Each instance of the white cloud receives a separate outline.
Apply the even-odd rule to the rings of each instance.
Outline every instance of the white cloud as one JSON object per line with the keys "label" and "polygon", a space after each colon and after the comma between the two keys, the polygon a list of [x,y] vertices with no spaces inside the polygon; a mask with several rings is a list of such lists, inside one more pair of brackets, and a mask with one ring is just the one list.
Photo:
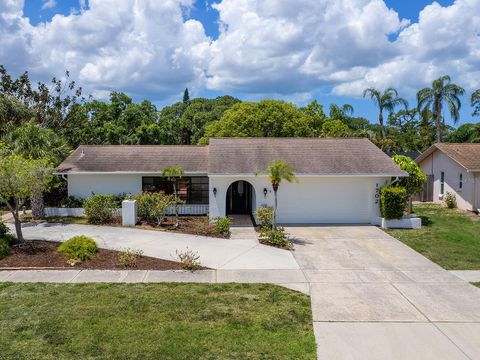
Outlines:
{"label": "white cloud", "polygon": [[[428,6],[421,12],[419,22],[411,24],[379,0],[220,0],[211,6],[220,14],[220,37],[214,40],[208,38],[201,22],[186,18],[195,0],[79,0],[80,10],[67,16],[55,15],[50,21],[33,26],[23,14],[24,1],[20,0],[2,0],[0,4],[0,63],[6,65],[9,71],[17,73],[26,69],[36,78],[46,81],[53,75],[61,76],[66,68],[89,92],[103,96],[110,90],[118,90],[154,100],[166,99],[175,94],[180,94],[187,85],[195,94],[207,89],[229,93],[243,93],[246,98],[273,96],[306,101],[311,93],[330,89],[337,95],[360,96],[365,86],[396,87],[408,97],[440,75],[450,74],[456,82],[470,90],[480,87],[480,0],[456,0],[452,6],[443,7],[436,3]],[[43,4],[55,2],[47,0]]]}
{"label": "white cloud", "polygon": [[50,9],[55,7],[56,5],[56,0],[43,0],[42,9]]}

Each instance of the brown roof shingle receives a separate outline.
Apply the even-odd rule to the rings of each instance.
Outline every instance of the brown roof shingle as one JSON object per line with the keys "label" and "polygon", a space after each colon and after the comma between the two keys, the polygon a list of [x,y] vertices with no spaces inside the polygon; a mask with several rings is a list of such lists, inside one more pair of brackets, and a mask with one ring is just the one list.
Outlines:
{"label": "brown roof shingle", "polygon": [[480,143],[438,143],[433,145],[417,158],[415,162],[419,163],[422,161],[432,153],[437,150],[441,151],[466,169],[469,170],[480,170]]}
{"label": "brown roof shingle", "polygon": [[284,160],[292,166],[296,174],[343,175],[351,174],[362,175],[386,174],[396,176],[402,176],[406,174],[382,151],[367,139],[348,138],[338,139],[314,138],[211,138],[209,148],[209,166],[208,173],[213,174],[235,174],[254,173],[264,170],[271,161],[278,160]]}
{"label": "brown roof shingle", "polygon": [[266,169],[267,165],[274,160],[283,160],[289,163],[297,174],[340,175],[375,175],[402,176],[406,174],[385,154],[367,139],[272,138],[211,138],[209,146],[125,146],[121,145],[111,146],[79,146],[57,169],[58,173],[81,172],[134,172],[153,173],[160,172],[168,166],[181,166],[186,173],[221,174],[252,174]]}
{"label": "brown roof shingle", "polygon": [[208,147],[204,146],[187,146],[167,145],[163,146],[123,145],[116,145],[96,146],[82,145],[75,150],[56,170],[61,173],[72,172],[144,172],[149,173],[156,172],[160,172],[167,167],[172,166],[181,166],[186,173],[206,173],[208,161]]}

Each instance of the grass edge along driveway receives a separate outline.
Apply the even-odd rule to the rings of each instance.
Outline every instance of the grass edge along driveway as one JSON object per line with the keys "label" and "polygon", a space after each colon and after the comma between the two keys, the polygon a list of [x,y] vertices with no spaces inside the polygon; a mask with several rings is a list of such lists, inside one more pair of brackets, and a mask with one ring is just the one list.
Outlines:
{"label": "grass edge along driveway", "polygon": [[476,221],[472,219],[473,215],[469,216],[455,209],[448,209],[439,205],[431,204],[421,204],[414,206],[415,215],[422,217],[422,229],[392,229],[386,231],[392,236],[401,241],[434,262],[448,270],[480,270],[480,221]]}
{"label": "grass edge along driveway", "polygon": [[274,285],[256,284],[110,284],[26,284],[0,283],[0,348],[4,359],[61,359],[68,358],[115,359],[316,359],[316,351],[309,296]]}

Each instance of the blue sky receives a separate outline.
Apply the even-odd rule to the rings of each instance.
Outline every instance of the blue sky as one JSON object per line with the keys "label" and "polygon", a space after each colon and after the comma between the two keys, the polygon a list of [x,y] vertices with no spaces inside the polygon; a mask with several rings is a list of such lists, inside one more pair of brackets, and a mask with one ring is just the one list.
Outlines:
{"label": "blue sky", "polygon": [[[349,103],[354,106],[356,115],[375,121],[378,115],[370,101],[361,98],[361,89],[373,85],[380,88],[394,85],[413,105],[415,89],[428,85],[434,77],[448,73],[469,92],[478,87],[478,55],[474,48],[480,45],[480,25],[465,24],[479,6],[467,0],[437,1],[437,6],[426,0],[386,0],[384,7],[376,0],[354,0],[353,9],[336,9],[336,3],[329,0],[328,11],[340,11],[334,22],[323,16],[326,1],[312,0],[311,9],[320,6],[317,19],[309,13],[309,7],[283,5],[266,7],[267,0],[251,0],[248,10],[238,0],[217,0],[218,5],[212,5],[213,1],[198,0],[189,5],[189,0],[168,0],[168,6],[151,3],[149,8],[137,9],[141,17],[116,24],[118,17],[107,18],[117,11],[123,17],[130,13],[125,1],[109,9],[98,1],[84,1],[84,13],[80,9],[80,0],[25,0],[22,19],[28,18],[31,27],[23,26],[25,32],[45,29],[44,33],[31,35],[32,39],[22,49],[12,40],[13,51],[0,53],[0,61],[15,71],[24,68],[42,79],[65,66],[82,85],[99,97],[114,89],[127,92],[136,99],[148,98],[161,106],[180,98],[183,87],[188,86],[194,95],[207,97],[228,94],[247,100],[257,100],[265,97],[284,99],[302,105],[316,99],[326,106],[331,103]],[[99,20],[105,28],[98,45],[83,43],[89,31],[101,30],[87,28],[95,23],[92,19]],[[124,51],[131,41],[146,33],[145,48]],[[454,40],[446,34],[458,27],[464,27],[465,40]],[[465,96],[461,122],[471,121],[470,110]],[[439,33],[446,38],[438,40],[450,46],[442,49],[429,44]],[[219,38],[219,19],[228,27],[223,37]],[[427,5],[428,10],[419,27],[419,14]],[[55,14],[65,15],[64,21],[51,21]],[[123,33],[130,42],[115,44]],[[19,27],[7,26],[5,31],[14,33]],[[89,13],[91,19],[83,23],[80,18]],[[459,14],[464,14],[463,23],[457,24]],[[144,27],[138,30],[128,33],[132,26]],[[142,10],[148,25],[142,25]],[[251,14],[240,21],[240,14]],[[158,38],[159,47],[151,48]],[[322,36],[326,36],[328,41],[322,42]],[[145,60],[153,54],[152,61]],[[19,56],[27,57],[19,62]]]}

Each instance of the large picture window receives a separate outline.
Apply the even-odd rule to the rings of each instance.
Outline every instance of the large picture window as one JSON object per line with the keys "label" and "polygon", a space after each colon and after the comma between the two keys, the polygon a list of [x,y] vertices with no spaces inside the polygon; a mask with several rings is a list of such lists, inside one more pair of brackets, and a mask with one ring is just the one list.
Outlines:
{"label": "large picture window", "polygon": [[[184,201],[187,204],[208,204],[209,200],[208,198],[209,190],[209,182],[208,177],[199,176],[197,177],[183,177],[177,180],[177,193],[180,199]],[[162,191],[168,194],[173,194],[173,186],[172,182],[163,177],[142,177],[142,190],[149,192],[157,192]]]}

